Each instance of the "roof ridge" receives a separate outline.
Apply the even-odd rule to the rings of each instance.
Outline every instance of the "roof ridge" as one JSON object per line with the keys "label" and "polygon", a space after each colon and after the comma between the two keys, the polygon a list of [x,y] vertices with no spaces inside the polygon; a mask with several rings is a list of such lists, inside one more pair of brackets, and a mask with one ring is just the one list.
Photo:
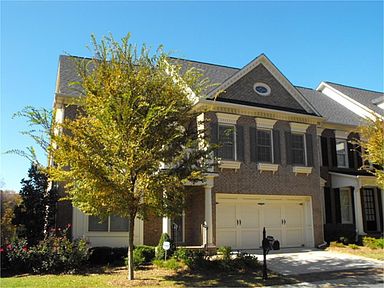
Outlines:
{"label": "roof ridge", "polygon": [[188,59],[184,58],[169,56],[169,58],[191,62],[204,64],[208,65],[221,67],[228,68],[232,69],[241,70],[241,68],[225,65],[219,64],[215,64],[207,62],[195,60]]}
{"label": "roof ridge", "polygon": [[346,87],[364,91],[376,93],[380,94],[384,94],[384,92],[377,91],[369,89],[356,87],[344,84],[337,83],[329,81],[323,81],[328,84],[333,84]]}

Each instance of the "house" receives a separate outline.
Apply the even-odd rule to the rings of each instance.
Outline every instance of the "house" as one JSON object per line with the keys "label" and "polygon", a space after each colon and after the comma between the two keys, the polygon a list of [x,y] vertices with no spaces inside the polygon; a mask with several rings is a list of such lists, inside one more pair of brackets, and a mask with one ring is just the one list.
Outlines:
{"label": "house", "polygon": [[[207,174],[205,183],[190,184],[187,188],[187,206],[182,216],[173,219],[153,217],[144,220],[136,219],[135,229],[135,244],[156,245],[162,232],[170,233],[179,245],[194,246],[230,246],[236,249],[258,249],[261,244],[263,226],[276,239],[280,241],[281,247],[313,247],[333,238],[358,234],[383,233],[382,217],[383,193],[376,187],[375,178],[370,174],[357,169],[362,165],[358,151],[354,151],[347,140],[358,136],[352,132],[370,110],[380,113],[383,104],[382,93],[370,92],[323,81],[316,90],[294,86],[263,53],[241,69],[174,58],[168,60],[202,69],[206,77],[219,86],[208,91],[208,97],[199,101],[196,106],[201,109],[209,108],[209,112],[200,114],[201,119],[210,119],[209,130],[211,141],[220,145],[216,152],[219,162],[217,169]],[[62,226],[72,222],[72,237],[87,237],[93,246],[127,246],[127,220],[111,216],[102,224],[95,218],[84,214],[68,202],[59,202],[57,218],[57,225]],[[76,107],[69,104],[71,98],[79,95],[67,85],[77,79],[75,64],[72,57],[60,56],[54,105],[58,122],[67,117],[75,117]],[[372,102],[368,101],[362,93],[368,93]],[[225,90],[215,99],[217,91]],[[61,186],[61,193],[66,193]]]}

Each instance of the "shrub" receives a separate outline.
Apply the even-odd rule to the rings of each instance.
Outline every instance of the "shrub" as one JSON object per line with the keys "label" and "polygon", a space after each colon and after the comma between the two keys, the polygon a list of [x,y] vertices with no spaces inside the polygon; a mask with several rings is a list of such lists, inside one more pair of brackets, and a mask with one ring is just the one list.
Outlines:
{"label": "shrub", "polygon": [[170,242],[170,248],[167,252],[167,258],[170,258],[175,250],[175,246],[174,242],[167,233],[163,233],[160,238],[158,245],[156,248],[156,253],[155,258],[158,260],[164,260],[165,258],[165,251],[163,248],[163,243],[167,241]]}
{"label": "shrub", "polygon": [[363,245],[372,249],[376,249],[380,248],[383,249],[384,247],[384,238],[380,238],[378,239],[371,237],[363,237]]}
{"label": "shrub", "polygon": [[349,244],[348,247],[355,250],[360,249],[360,247],[358,245],[354,244]]}
{"label": "shrub", "polygon": [[112,248],[110,247],[106,247],[102,246],[100,247],[94,247],[90,248],[90,255],[89,259],[91,264],[101,265],[110,264],[113,262],[112,257]]}
{"label": "shrub", "polygon": [[[155,255],[155,247],[151,246],[142,245],[135,247],[133,253],[133,257],[134,267],[135,269],[145,264],[149,263],[154,259]],[[128,259],[126,256],[125,261],[125,265],[128,265]]]}
{"label": "shrub", "polygon": [[335,242],[331,242],[330,245],[330,247],[332,247],[345,248],[345,245],[343,243]]}
{"label": "shrub", "polygon": [[67,236],[68,228],[61,231],[52,230],[47,237],[36,245],[28,248],[26,239],[17,239],[5,247],[2,252],[6,254],[2,256],[7,258],[7,267],[11,273],[29,272],[36,273],[72,272],[80,269],[87,262],[89,255],[89,250],[87,242],[83,239],[79,239],[74,241],[70,241]]}
{"label": "shrub", "polygon": [[154,265],[155,265],[160,268],[164,268],[168,269],[177,270],[181,268],[183,266],[181,262],[174,258],[172,258],[168,260],[158,260],[156,259],[153,261]]}
{"label": "shrub", "polygon": [[227,246],[222,246],[218,248],[218,252],[221,254],[222,254],[223,258],[224,261],[228,261],[230,260],[230,256],[231,252],[232,252],[231,247]]}

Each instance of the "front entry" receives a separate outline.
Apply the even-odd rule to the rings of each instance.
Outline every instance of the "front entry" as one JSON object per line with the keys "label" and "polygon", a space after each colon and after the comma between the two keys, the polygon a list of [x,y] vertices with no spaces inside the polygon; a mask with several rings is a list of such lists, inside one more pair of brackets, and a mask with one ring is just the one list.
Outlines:
{"label": "front entry", "polygon": [[235,249],[259,249],[261,245],[263,227],[265,227],[268,235],[272,236],[280,242],[281,247],[298,247],[305,246],[306,240],[306,236],[310,235],[312,231],[305,231],[306,227],[311,230],[305,222],[305,217],[313,217],[305,213],[304,203],[308,203],[308,199],[301,199],[298,197],[279,197],[267,196],[263,197],[252,195],[226,194],[216,194],[217,205],[216,206],[216,246],[229,246]]}

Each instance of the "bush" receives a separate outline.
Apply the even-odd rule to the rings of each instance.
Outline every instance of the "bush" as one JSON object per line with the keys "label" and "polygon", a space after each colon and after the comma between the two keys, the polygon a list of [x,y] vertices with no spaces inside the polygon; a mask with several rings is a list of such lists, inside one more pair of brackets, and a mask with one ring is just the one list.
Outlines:
{"label": "bush", "polygon": [[157,259],[153,261],[154,265],[155,265],[160,268],[164,268],[168,269],[177,270],[183,267],[182,263],[176,259],[174,258],[172,258],[168,260],[157,260]]}
{"label": "bush", "polygon": [[358,245],[354,244],[349,244],[348,247],[355,250],[360,249],[360,247]]}
{"label": "bush", "polygon": [[101,246],[103,247],[92,247],[90,250],[90,255],[89,259],[91,264],[102,265],[110,264],[113,262],[112,255],[112,249],[111,247],[107,247]]}
{"label": "bush", "polygon": [[[137,268],[142,265],[150,263],[155,257],[155,247],[152,246],[140,245],[136,247],[135,246],[133,253],[133,257],[134,267]],[[125,261],[125,265],[128,265],[128,259],[126,256]]]}
{"label": "bush", "polygon": [[7,260],[7,267],[11,273],[16,273],[24,272],[41,273],[73,272],[82,268],[87,261],[89,256],[89,250],[87,242],[83,239],[79,239],[74,241],[70,241],[67,236],[68,228],[61,231],[52,230],[47,237],[36,245],[29,248],[25,239],[17,239],[5,247],[2,252]]}
{"label": "bush", "polygon": [[383,249],[384,247],[384,238],[378,238],[378,239],[371,237],[363,237],[363,245],[372,249]]}
{"label": "bush", "polygon": [[332,247],[345,248],[345,245],[343,243],[335,242],[331,242],[330,245],[330,247]]}
{"label": "bush", "polygon": [[232,252],[231,247],[227,246],[223,246],[219,247],[217,251],[221,254],[222,254],[223,258],[224,261],[228,261],[230,260],[230,256],[231,252]]}
{"label": "bush", "polygon": [[165,251],[163,248],[163,243],[167,241],[170,242],[170,248],[167,252],[167,258],[170,258],[175,250],[176,247],[175,246],[174,242],[167,233],[163,233],[160,238],[158,245],[156,248],[156,253],[155,258],[158,260],[164,260],[165,258]]}

